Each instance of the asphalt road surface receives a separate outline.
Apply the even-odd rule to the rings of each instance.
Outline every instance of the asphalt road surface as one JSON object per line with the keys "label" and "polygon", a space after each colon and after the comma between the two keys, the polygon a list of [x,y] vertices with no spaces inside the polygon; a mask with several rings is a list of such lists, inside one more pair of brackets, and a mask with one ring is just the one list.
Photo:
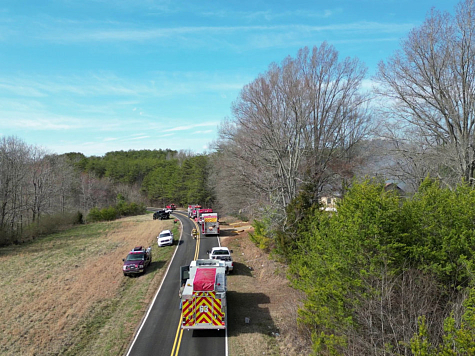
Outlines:
{"label": "asphalt road surface", "polygon": [[182,235],[167,273],[158,292],[141,325],[133,342],[126,355],[131,356],[161,355],[172,356],[225,356],[227,352],[225,330],[181,330],[180,326],[181,312],[179,308],[180,266],[189,265],[191,261],[197,258],[207,258],[206,251],[218,245],[218,240],[216,236],[201,236],[195,241],[191,236],[191,231],[194,227],[194,221],[188,218],[186,213],[174,211],[173,215],[180,220],[183,226]]}

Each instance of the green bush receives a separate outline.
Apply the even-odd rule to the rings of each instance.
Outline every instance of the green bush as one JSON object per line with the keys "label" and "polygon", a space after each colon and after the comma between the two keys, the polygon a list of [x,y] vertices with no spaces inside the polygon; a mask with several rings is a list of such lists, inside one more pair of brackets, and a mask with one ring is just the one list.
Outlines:
{"label": "green bush", "polygon": [[268,250],[270,245],[271,240],[268,236],[266,225],[264,222],[258,220],[254,220],[252,224],[254,228],[254,232],[249,234],[251,241],[255,243],[259,248],[264,250]]}
{"label": "green bush", "polygon": [[122,216],[130,216],[144,214],[146,213],[146,208],[143,203],[139,204],[134,202],[128,203],[120,199],[116,206],[111,206],[101,209],[95,207],[90,210],[87,219],[89,222],[104,221],[110,221],[118,218]]}
{"label": "green bush", "polygon": [[116,207],[112,206],[109,207],[105,208],[104,208],[100,210],[101,221],[102,220],[109,221],[117,219],[120,215],[118,210]]}
{"label": "green bush", "polygon": [[425,316],[419,317],[418,324],[418,331],[411,340],[410,344],[412,353],[416,356],[430,356],[461,355],[475,355],[475,288],[469,288],[468,296],[463,303],[463,314],[459,320],[456,319],[453,312],[444,320],[444,328],[443,341],[435,346],[428,337],[428,329]]}
{"label": "green bush", "polygon": [[[376,310],[367,309],[379,303],[383,305],[383,292],[393,297],[402,296],[418,299],[420,295],[406,295],[407,281],[396,279],[409,270],[421,271],[422,276],[431,281],[434,290],[439,291],[439,298],[429,299],[434,305],[427,306],[432,312],[427,335],[436,346],[436,337],[444,326],[433,322],[443,320],[440,315],[456,300],[458,294],[470,285],[475,267],[475,191],[467,185],[461,185],[453,190],[441,188],[437,182],[427,179],[412,199],[403,200],[393,192],[385,192],[384,185],[369,181],[355,182],[339,203],[337,214],[324,214],[318,209],[309,208],[302,210],[308,216],[301,220],[296,219],[295,238],[284,240],[293,244],[289,267],[291,284],[306,293],[304,305],[299,311],[299,321],[312,329],[315,349],[320,353],[343,352],[348,347],[347,343],[358,335],[360,339],[360,345],[368,342],[367,335],[358,334],[365,326],[358,324],[363,319],[360,315],[377,315]],[[381,350],[398,349],[401,345],[402,339],[397,340],[389,333],[391,317],[395,320],[400,316],[389,314],[397,311],[404,313],[404,309],[389,305],[380,319],[372,321],[381,323],[381,328],[370,331],[387,330],[388,334],[373,334],[371,340],[385,340],[383,344],[376,341],[373,347]],[[265,226],[256,225],[256,232],[252,238],[257,243],[267,246]],[[416,343],[425,336],[421,329],[421,337],[414,341],[415,348],[425,349],[424,343]],[[406,316],[411,324],[409,330],[417,327],[414,316]],[[386,290],[382,290],[381,286],[389,286],[389,281],[401,281]],[[404,303],[400,298],[391,303]],[[424,313],[415,309],[414,313]],[[416,293],[424,293],[423,289]]]}
{"label": "green bush", "polygon": [[99,208],[95,207],[93,207],[89,212],[87,216],[87,220],[90,222],[94,222],[101,221],[102,219],[101,212]]}

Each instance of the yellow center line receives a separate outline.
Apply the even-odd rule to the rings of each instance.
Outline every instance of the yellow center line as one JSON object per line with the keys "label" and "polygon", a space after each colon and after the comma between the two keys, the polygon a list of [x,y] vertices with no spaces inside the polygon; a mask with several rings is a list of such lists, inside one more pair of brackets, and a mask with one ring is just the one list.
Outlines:
{"label": "yellow center line", "polygon": [[196,243],[196,247],[195,251],[194,260],[197,260],[199,255],[200,241],[200,235],[201,235],[199,227],[196,225],[196,221],[195,224],[195,226],[198,232]]}
{"label": "yellow center line", "polygon": [[[180,328],[182,321],[182,317],[180,314],[180,317],[173,346],[171,356],[177,356],[179,352],[180,347],[183,334],[183,329]],[[198,227],[195,222],[196,229],[197,227],[198,232],[195,251],[194,260],[198,259],[199,254],[200,238],[200,231]],[[181,299],[180,302],[181,304]]]}
{"label": "yellow center line", "polygon": [[[181,320],[181,316],[180,318],[173,346],[171,355],[178,355],[179,349],[180,346],[183,333],[183,331],[184,330],[180,329]],[[175,351],[175,346],[176,348],[176,354]],[[178,343],[177,345],[177,341],[178,339]]]}

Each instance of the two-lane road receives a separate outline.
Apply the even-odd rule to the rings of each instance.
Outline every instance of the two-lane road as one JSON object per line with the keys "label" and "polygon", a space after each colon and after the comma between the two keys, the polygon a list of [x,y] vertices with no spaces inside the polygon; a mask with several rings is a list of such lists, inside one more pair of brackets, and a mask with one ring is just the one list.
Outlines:
{"label": "two-lane road", "polygon": [[201,355],[212,356],[224,356],[227,352],[225,331],[204,330],[188,331],[180,329],[180,314],[178,293],[180,284],[180,266],[189,265],[192,260],[198,258],[206,258],[206,251],[219,244],[216,237],[210,237],[200,236],[198,240],[191,239],[191,231],[195,225],[193,221],[189,219],[185,213],[175,211],[174,216],[180,220],[183,227],[182,234],[166,275],[142,323],[132,344],[126,356],[164,355],[177,356],[197,356]]}

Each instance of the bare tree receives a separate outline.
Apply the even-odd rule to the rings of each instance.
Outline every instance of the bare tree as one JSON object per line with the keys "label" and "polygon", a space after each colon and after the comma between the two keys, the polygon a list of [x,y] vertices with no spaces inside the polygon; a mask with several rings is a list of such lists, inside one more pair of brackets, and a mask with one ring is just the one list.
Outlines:
{"label": "bare tree", "polygon": [[23,223],[27,223],[26,207],[27,199],[27,179],[29,155],[31,148],[22,141],[14,137],[2,137],[0,141],[0,243],[7,243],[17,235],[21,231]]}
{"label": "bare tree", "polygon": [[367,134],[370,121],[366,108],[368,97],[359,92],[366,70],[358,60],[347,58],[340,62],[338,58],[338,51],[324,42],[319,48],[315,47],[311,51],[307,48],[300,49],[296,58],[287,57],[280,65],[272,64],[268,71],[243,88],[239,97],[233,106],[233,118],[222,125],[220,131],[220,137],[216,144],[216,148],[228,162],[233,161],[233,170],[220,173],[236,180],[235,175],[239,175],[244,188],[253,193],[253,200],[262,202],[263,196],[276,216],[285,217],[284,209],[297,194],[303,184],[312,184],[317,192],[330,174],[330,166],[337,169],[337,161],[350,157],[348,153],[356,142]]}
{"label": "bare tree", "polygon": [[79,190],[81,211],[82,210],[86,215],[92,207],[104,207],[114,203],[116,198],[113,196],[111,183],[109,178],[97,178],[94,174],[90,173],[82,173],[80,179],[80,185]]}
{"label": "bare tree", "polygon": [[[436,174],[450,186],[464,179],[473,183],[475,164],[474,130],[475,114],[475,0],[464,0],[457,5],[455,16],[432,9],[422,26],[414,29],[402,44],[402,49],[398,51],[385,63],[381,61],[376,79],[376,92],[384,98],[386,104],[382,110],[382,115],[393,123],[398,123],[417,135],[419,149],[403,138],[399,130],[397,137],[399,151],[412,165],[416,162],[421,166],[420,154],[424,152],[424,158],[432,168],[431,173]],[[427,169],[423,169],[420,173],[427,173]],[[418,177],[419,181],[425,177]]]}
{"label": "bare tree", "polygon": [[31,154],[31,161],[29,169],[30,176],[29,179],[31,183],[31,194],[30,192],[31,200],[30,209],[32,213],[32,221],[39,223],[42,213],[52,210],[51,201],[57,188],[54,176],[54,162],[52,157],[49,157],[47,151],[38,147],[33,147]]}
{"label": "bare tree", "polygon": [[74,189],[79,183],[79,175],[67,159],[63,156],[52,156],[51,161],[54,165],[54,171],[53,169],[56,193],[55,191],[56,210],[62,213],[73,210],[77,210],[80,208],[75,204],[74,195]]}

